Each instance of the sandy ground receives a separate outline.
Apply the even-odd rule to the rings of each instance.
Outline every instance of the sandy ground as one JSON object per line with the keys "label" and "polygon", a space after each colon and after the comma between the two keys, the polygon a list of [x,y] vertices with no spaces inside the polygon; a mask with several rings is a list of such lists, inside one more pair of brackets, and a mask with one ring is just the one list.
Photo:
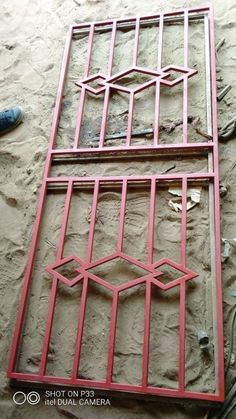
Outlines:
{"label": "sandy ground", "polygon": [[[1,301],[0,318],[1,332],[0,339],[1,358],[0,415],[3,419],[18,418],[70,417],[83,419],[100,417],[129,419],[154,418],[204,418],[208,408],[200,408],[188,403],[182,406],[140,401],[113,399],[111,407],[66,407],[59,411],[56,407],[44,405],[43,400],[37,407],[24,405],[17,408],[12,401],[12,393],[5,376],[9,348],[14,326],[36,209],[47,146],[65,35],[69,24],[74,21],[87,21],[138,14],[144,14],[186,6],[201,5],[199,1],[178,1],[156,2],[150,0],[143,4],[137,1],[100,0],[37,1],[22,0],[20,4],[13,0],[2,6],[0,31],[1,35],[0,62],[0,100],[2,109],[17,103],[25,108],[25,122],[13,132],[1,138],[0,167],[1,178],[0,193],[1,215],[0,219],[1,239],[0,250],[2,273],[0,285]],[[209,258],[209,242],[205,240],[209,230],[207,214],[207,190],[203,189],[200,205],[189,212],[191,234],[188,240],[188,254],[189,268],[198,271],[203,287],[194,282],[189,290],[187,317],[187,367],[186,380],[188,388],[193,391],[199,388],[209,391],[214,390],[214,370],[212,358],[204,361],[200,358],[191,356],[191,351],[196,349],[196,328],[203,328],[201,317],[209,302],[205,291],[204,282],[210,277]],[[55,197],[50,193],[46,208],[46,221],[43,225],[34,273],[34,281],[31,291],[32,296],[19,365],[19,369],[36,372],[38,367],[37,356],[41,347],[50,280],[42,267],[42,263],[53,263],[55,256],[55,250],[64,202],[62,193]],[[132,291],[122,297],[122,309],[118,318],[118,332],[114,372],[116,381],[138,382],[138,372],[141,361],[143,313],[140,309],[144,291],[141,286],[136,293]],[[177,361],[174,348],[178,332],[176,316],[178,312],[178,293],[172,292],[167,299],[157,293],[153,295],[152,319],[157,319],[168,342],[159,341],[154,329],[150,347],[158,347],[159,351],[150,361],[151,385],[176,386],[176,369]],[[223,3],[218,0],[213,2],[216,16],[216,43],[224,36],[226,41],[219,53],[217,74],[219,89],[228,83],[232,84],[232,90],[218,106],[219,126],[234,117],[235,81],[233,76],[236,56],[235,33],[236,6],[229,0]],[[104,378],[104,368],[102,354],[107,340],[106,327],[111,303],[109,295],[95,286],[90,289],[88,305],[88,318],[93,320],[93,326],[85,321],[85,331],[88,343],[83,346],[83,360],[80,372],[88,378]],[[59,291],[53,332],[52,359],[49,363],[47,373],[69,374],[76,323],[68,319],[74,319],[81,291],[79,285],[69,290],[61,284]],[[96,258],[103,256],[115,246],[119,193],[107,190],[102,193],[99,202],[94,251]],[[133,257],[142,259],[145,255],[146,244],[140,239],[138,243],[134,243],[134,234],[140,238],[144,237],[147,231],[148,219],[143,223],[144,215],[148,213],[148,193],[144,190],[141,194],[134,191],[128,193],[125,246]],[[222,237],[232,239],[236,237],[234,213],[236,202],[234,174],[235,142],[231,140],[220,146],[221,180],[228,186],[228,192],[222,199]],[[167,189],[163,187],[157,204],[159,209],[156,224],[159,240],[155,245],[156,253],[177,259],[175,252],[179,244],[179,214],[175,214],[167,204],[169,197]],[[65,256],[79,249],[82,256],[89,227],[88,207],[92,197],[90,191],[80,194],[75,192],[65,249]],[[230,257],[223,264],[225,336],[229,337],[229,320],[235,300],[231,293],[235,288],[235,251],[232,246]],[[68,145],[73,125],[72,117],[78,97],[67,88],[59,132],[58,145]],[[201,73],[196,82],[192,82],[192,95],[189,112],[193,115],[202,115],[205,98],[201,95],[196,103],[197,87],[205,85]],[[98,101],[91,100],[83,129],[88,134],[92,117],[94,136],[99,132]],[[119,104],[114,100],[109,127],[119,130],[123,122],[122,110],[127,105],[123,96]],[[117,174],[123,167],[115,161],[106,169],[94,164],[81,166],[81,174],[96,174],[104,169],[104,174]],[[170,166],[168,160],[161,164],[150,160],[141,166],[140,173],[152,173],[157,170],[164,171]],[[143,110],[143,103],[141,99],[137,104],[135,124],[140,128],[145,127],[150,113]],[[198,50],[193,48],[190,60],[192,66],[200,61],[202,34],[198,32]],[[127,62],[127,57],[123,53],[123,42],[129,43],[128,34],[125,39],[120,41],[120,55],[115,63],[116,70]],[[103,41],[104,51],[98,48],[92,62],[94,69],[103,56],[105,63],[107,39],[105,35]],[[191,170],[191,163],[183,159],[176,159],[177,170]],[[149,58],[145,53],[147,40],[143,37],[141,47],[144,66]],[[165,115],[170,99],[167,95],[164,99],[162,122],[166,124]],[[174,43],[170,41],[174,62],[180,65]],[[129,161],[128,174],[137,173],[137,165]],[[170,111],[169,119],[178,118],[175,108]],[[194,47],[195,29],[190,34],[190,42]],[[76,237],[75,232],[85,219],[80,235]],[[203,158],[199,165],[199,171],[203,171],[206,163]],[[74,80],[76,67],[71,66],[71,78]],[[172,303],[167,317],[166,310],[169,299]],[[64,167],[57,167],[57,173],[64,173]],[[232,367],[228,377],[228,382],[235,371]],[[97,361],[91,369],[91,356]],[[171,361],[166,369],[166,360],[169,356]],[[125,266],[120,266],[119,271],[127,271]],[[70,173],[75,173],[77,169],[72,167]],[[169,135],[164,132],[163,141]],[[204,220],[199,227],[198,219]],[[208,313],[207,322],[212,323]],[[125,332],[119,340],[120,331]],[[214,338],[212,329],[209,337]],[[105,272],[109,279],[109,269]],[[205,122],[202,117],[202,129]],[[58,309],[63,305],[63,312]]]}

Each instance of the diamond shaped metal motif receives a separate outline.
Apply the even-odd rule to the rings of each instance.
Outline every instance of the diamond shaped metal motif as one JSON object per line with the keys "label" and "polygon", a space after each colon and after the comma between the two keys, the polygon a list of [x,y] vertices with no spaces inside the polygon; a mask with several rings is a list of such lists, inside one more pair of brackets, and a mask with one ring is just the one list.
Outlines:
{"label": "diamond shaped metal motif", "polygon": [[[67,285],[71,287],[75,285],[77,283],[82,279],[84,275],[84,271],[82,267],[83,262],[77,257],[75,256],[68,256],[68,257],[62,259],[62,260],[58,261],[51,265],[47,266],[46,271],[50,273],[53,277],[56,277]],[[73,268],[73,270],[71,273],[69,266],[72,262],[73,262],[78,265],[78,268]],[[62,268],[64,267],[65,268],[65,272],[61,273],[57,270]],[[68,270],[68,274],[67,275],[66,270]]]}
{"label": "diamond shaped metal motif", "polygon": [[[133,258],[123,253],[118,254],[116,253],[112,255],[103,259],[101,259],[93,263],[87,268],[88,276],[96,282],[99,278],[99,283],[101,283],[101,279],[105,283],[110,284],[109,288],[116,289],[120,291],[127,288],[138,284],[144,282],[148,279],[154,278],[162,274],[160,271]],[[120,285],[111,285],[109,279],[103,279],[109,276],[109,272],[103,274],[103,269],[106,268],[109,270],[108,264],[113,261],[116,261],[117,264],[124,265],[127,272],[132,273],[134,277],[132,280],[128,280],[124,282]],[[97,267],[101,268],[99,274],[95,274],[90,271]]]}
{"label": "diamond shaped metal motif", "polygon": [[[84,79],[82,79],[74,83],[79,87],[82,88],[84,87],[86,90],[95,95],[99,95],[101,93],[105,90],[105,86],[104,86],[100,84],[99,80],[103,80],[103,81],[107,78],[101,73],[96,73],[96,74],[91,76]],[[97,81],[97,85],[99,86],[101,85],[101,87],[92,87],[92,83],[94,82]]]}
{"label": "diamond shaped metal motif", "polygon": [[[114,253],[114,254],[98,260],[92,263],[88,263],[84,262],[76,256],[71,255],[47,267],[46,271],[66,284],[72,287],[77,283],[85,276],[86,276],[90,279],[111,290],[116,290],[120,291],[144,282],[147,280],[151,280],[154,284],[164,290],[168,289],[181,284],[184,281],[190,280],[198,276],[198,274],[189,269],[178,264],[169,259],[165,258],[162,259],[152,265],[145,264],[123,253]],[[126,281],[119,285],[114,284],[107,279],[109,276],[109,272],[108,264],[114,261],[121,264],[125,262],[126,268],[129,272],[133,273],[134,279]],[[177,277],[166,281],[166,275],[164,280],[164,274],[162,270],[163,266],[167,266],[174,270]],[[79,267],[73,268],[73,272],[70,271],[69,266],[74,261]],[[100,272],[96,273],[95,268],[100,268]],[[66,270],[62,270],[63,266]],[[102,272],[105,267],[104,273]]]}
{"label": "diamond shaped metal motif", "polygon": [[[172,87],[178,84],[183,81],[186,77],[189,78],[193,76],[197,73],[197,70],[174,65],[170,65],[156,71],[145,68],[134,66],[126,70],[107,78],[106,76],[101,73],[97,73],[89,77],[80,80],[74,83],[79,87],[84,88],[94,95],[98,95],[105,91],[106,85],[113,89],[127,93],[137,93],[155,84],[159,79],[162,84],[167,86]],[[151,75],[151,80],[144,82],[138,83],[137,87],[132,87],[123,86],[121,83],[127,76],[136,74],[140,74],[145,75],[150,77]],[[170,71],[172,71],[182,74],[179,76],[172,80],[168,78],[171,76]],[[97,85],[102,87],[93,87],[92,84],[97,80]]]}
{"label": "diamond shaped metal motif", "polygon": [[155,268],[159,268],[159,271],[161,271],[163,276],[164,274],[162,271],[162,267],[167,266],[174,270],[176,276],[177,273],[177,278],[173,279],[170,278],[170,280],[166,282],[162,282],[162,278],[161,275],[158,279],[154,279],[153,282],[159,287],[164,290],[166,290],[178,285],[179,285],[184,282],[192,279],[198,276],[198,274],[191,270],[178,264],[167,258],[164,258],[153,264],[154,269]]}
{"label": "diamond shaped metal motif", "polygon": [[[134,66],[111,77],[106,79],[105,83],[104,84],[109,86],[114,89],[128,93],[137,93],[155,84],[157,80],[163,78],[167,78],[168,74],[163,72],[162,70],[153,71],[145,68]],[[119,82],[127,76],[131,74],[135,74],[135,73],[139,74],[143,74],[147,76],[152,76],[151,80],[145,81],[147,82],[143,82],[136,87],[132,88],[119,84]]]}
{"label": "diamond shaped metal motif", "polygon": [[169,78],[167,79],[162,78],[161,83],[167,86],[171,87],[175,86],[184,80],[186,77],[189,78],[197,74],[197,70],[183,67],[174,65],[169,65],[161,69],[165,73],[166,71],[169,77],[171,71],[176,72],[181,74],[180,76],[175,78],[176,79],[170,80]]}

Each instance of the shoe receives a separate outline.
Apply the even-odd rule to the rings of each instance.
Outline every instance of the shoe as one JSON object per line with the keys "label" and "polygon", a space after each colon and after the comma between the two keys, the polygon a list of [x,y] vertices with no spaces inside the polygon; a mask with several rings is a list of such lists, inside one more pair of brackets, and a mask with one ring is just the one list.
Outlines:
{"label": "shoe", "polygon": [[0,136],[10,131],[16,127],[22,122],[23,118],[23,109],[20,107],[14,107],[0,112]]}

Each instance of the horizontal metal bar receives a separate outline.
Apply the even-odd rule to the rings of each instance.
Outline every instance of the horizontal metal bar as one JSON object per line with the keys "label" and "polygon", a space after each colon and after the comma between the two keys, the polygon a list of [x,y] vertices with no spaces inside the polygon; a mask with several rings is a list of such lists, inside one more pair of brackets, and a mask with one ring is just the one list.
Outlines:
{"label": "horizontal metal bar", "polygon": [[[135,27],[135,24],[137,17],[128,17],[123,19],[112,19],[103,21],[80,23],[75,23],[71,26],[73,26],[73,33],[76,33],[76,30],[81,29],[86,29],[86,31],[77,31],[77,33],[87,33],[91,24],[95,23],[95,31],[98,30],[100,31],[102,26],[105,26],[104,30],[112,30],[113,21],[117,23],[117,29],[124,28]],[[209,6],[193,9],[189,9],[189,19],[191,20],[200,19],[204,18],[205,14],[209,11]],[[172,21],[178,21],[184,19],[184,9],[173,12],[167,12],[163,14],[165,22]],[[140,25],[153,24],[158,23],[160,14],[150,16],[144,16],[140,17]],[[178,15],[182,15],[178,17]],[[126,24],[129,23],[129,25]]]}
{"label": "horizontal metal bar", "polygon": [[115,176],[105,177],[101,176],[89,177],[78,177],[74,176],[66,177],[65,176],[59,177],[48,177],[46,181],[48,183],[68,183],[69,181],[76,182],[85,183],[89,183],[97,181],[106,183],[121,182],[121,184],[125,178],[128,182],[133,181],[133,182],[146,181],[151,181],[152,179],[159,180],[173,180],[180,179],[178,180],[187,179],[209,179],[214,178],[214,173],[199,173],[187,174],[171,173],[173,174],[153,175],[131,176]]}
{"label": "horizontal metal bar", "polygon": [[[110,153],[101,155],[95,153],[92,155],[83,155],[79,154],[53,155],[52,164],[54,167],[63,163],[68,165],[73,164],[79,162],[82,164],[86,164],[90,162],[103,162],[107,160],[111,162],[117,161],[119,160],[123,162],[124,161],[132,159],[132,161],[137,160],[143,159],[143,154],[147,158],[154,160],[156,159],[160,159],[160,155],[154,153],[150,151],[139,153],[132,153],[132,155],[125,153],[114,154]],[[207,156],[209,150],[205,149],[201,150],[202,149],[196,149],[191,152],[191,157],[196,156],[200,157]],[[175,151],[175,156],[180,157],[185,157],[189,154],[183,151]],[[170,157],[170,152],[164,150],[161,154],[161,158],[165,159]]]}
{"label": "horizontal metal bar", "polygon": [[[178,23],[182,23],[183,19],[183,17],[168,17],[170,18],[165,18],[165,25],[175,24]],[[107,32],[112,31],[113,24],[109,24],[102,27],[101,26],[97,27],[95,25],[95,32],[99,33],[103,33]],[[126,24],[124,23],[117,23],[117,30],[120,30],[135,29],[135,23]],[[144,28],[145,27],[150,27],[154,25],[159,25],[159,20],[154,19],[156,20],[144,21],[140,21],[140,26]],[[206,14],[201,14],[203,15],[197,14],[199,15],[189,16],[189,20],[193,23],[195,20],[197,24],[199,21],[204,19],[204,16],[206,16]],[[81,30],[75,29],[73,32],[73,37],[81,34],[85,35],[89,33],[89,29],[85,29]]]}
{"label": "horizontal metal bar", "polygon": [[126,149],[125,146],[115,146],[99,148],[99,147],[90,148],[70,149],[53,149],[50,151],[52,156],[61,155],[67,156],[68,155],[81,155],[81,156],[98,154],[99,155],[113,154],[117,153],[121,154],[134,153],[152,153],[152,156],[154,151],[158,156],[158,153],[174,153],[178,152],[183,153],[191,153],[194,151],[201,151],[203,152],[212,150],[214,146],[213,142],[205,142],[205,143],[171,144],[152,146],[138,145],[140,146],[130,146]]}
{"label": "horizontal metal bar", "polygon": [[[64,192],[67,188],[67,183],[49,183],[47,188],[48,192],[52,192],[57,193]],[[159,189],[163,188],[167,186],[179,186],[180,181],[178,178],[173,180],[158,180],[158,187]],[[129,182],[129,189],[135,189],[135,190],[139,189],[150,188],[149,183],[140,181],[139,183],[135,182]],[[94,187],[94,183],[86,184],[79,183],[75,183],[73,189],[80,191],[90,190]],[[101,185],[103,190],[110,190],[110,189],[120,191],[121,183],[116,183],[104,184]],[[195,184],[193,186],[209,186],[209,179],[194,179],[190,182]]]}

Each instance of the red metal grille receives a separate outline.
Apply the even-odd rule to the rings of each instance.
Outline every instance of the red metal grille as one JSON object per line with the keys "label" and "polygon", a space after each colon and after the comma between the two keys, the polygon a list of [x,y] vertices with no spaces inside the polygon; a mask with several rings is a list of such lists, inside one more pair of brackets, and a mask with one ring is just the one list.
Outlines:
{"label": "red metal grille", "polygon": [[[7,377],[13,379],[47,383],[67,384],[113,390],[217,401],[223,400],[224,387],[223,334],[221,300],[219,190],[215,67],[213,21],[212,9],[204,7],[138,18],[131,18],[84,24],[72,25],[68,33],[65,50],[51,135],[39,205],[22,295],[11,352]],[[208,182],[214,205],[214,227],[215,281],[217,309],[217,322],[216,375],[217,387],[214,393],[188,391],[185,387],[185,348],[186,334],[185,321],[186,299],[186,283],[199,275],[186,267],[187,195],[188,181]],[[30,284],[48,186],[63,185],[67,190],[55,262],[44,267],[52,277],[52,283],[39,371],[36,375],[17,371],[17,363]],[[51,167],[56,156],[99,154],[139,152],[172,152],[176,150],[190,152],[197,149],[210,155],[208,173],[178,174],[149,176],[83,177],[51,176]],[[178,286],[180,291],[179,338],[178,389],[151,386],[148,377],[150,329],[151,285],[165,290]],[[138,385],[114,382],[113,375],[114,350],[116,330],[118,297],[120,292],[138,284],[146,284],[144,332],[142,362],[142,382]],[[203,143],[188,143],[188,79],[196,74],[196,70],[188,68],[188,20],[194,16],[203,19],[208,35],[207,39],[209,51],[209,84],[211,91],[208,113],[208,132],[213,141]],[[79,371],[88,285],[88,281],[93,281],[112,292],[112,304],[107,355],[106,380],[90,380],[79,377]],[[46,369],[59,280],[71,288],[81,281],[82,289],[73,365],[71,377],[57,377],[46,374]],[[168,258],[153,260],[153,253],[155,206],[159,182],[169,183],[179,181],[182,185],[182,204],[180,261],[177,263]],[[73,148],[59,149],[54,148],[59,120],[73,34],[79,30],[89,30],[88,49],[83,78],[76,82],[81,91]],[[123,251],[124,225],[128,185],[132,183],[136,185],[145,184],[149,189],[150,194],[147,261],[141,262]],[[93,260],[93,247],[99,189],[104,184],[121,185],[122,190],[121,194],[116,251],[100,259]],[[82,260],[79,256],[74,254],[64,257],[63,253],[73,190],[76,185],[80,186],[85,184],[93,185],[93,197],[86,258]],[[164,145],[159,143],[159,122],[160,90],[162,85],[170,87],[183,82],[183,130],[182,141],[176,144],[168,144]],[[152,85],[156,86],[155,105],[155,113],[152,145],[145,144],[137,146],[132,144],[132,125],[134,100],[135,94]],[[128,123],[125,146],[105,146],[106,138],[106,123],[111,89],[121,91],[129,95]],[[87,92],[94,95],[104,95],[102,121],[98,146],[94,148],[80,148],[81,123],[83,119],[85,96]],[[184,66],[180,67],[173,65],[162,68],[163,27],[166,19],[183,19],[184,25]],[[146,21],[159,21],[159,51],[157,68],[153,70],[137,66],[140,25]],[[111,75],[117,27],[128,23],[135,25],[135,34],[132,67],[117,74]],[[123,260],[144,270],[146,274],[116,287],[90,271],[91,269],[118,258]],[[111,26],[111,44],[107,74],[89,74],[89,70],[94,33],[97,29],[106,28]],[[151,76],[151,80],[133,89],[119,85],[121,78],[133,72],[137,72]],[[168,283],[162,283],[162,265],[168,265],[179,272],[178,278]],[[77,266],[76,273],[72,280],[61,273],[58,269],[73,261]],[[180,76],[171,82],[169,75],[172,70],[180,72]],[[88,84],[96,80],[100,80],[97,89]]]}

